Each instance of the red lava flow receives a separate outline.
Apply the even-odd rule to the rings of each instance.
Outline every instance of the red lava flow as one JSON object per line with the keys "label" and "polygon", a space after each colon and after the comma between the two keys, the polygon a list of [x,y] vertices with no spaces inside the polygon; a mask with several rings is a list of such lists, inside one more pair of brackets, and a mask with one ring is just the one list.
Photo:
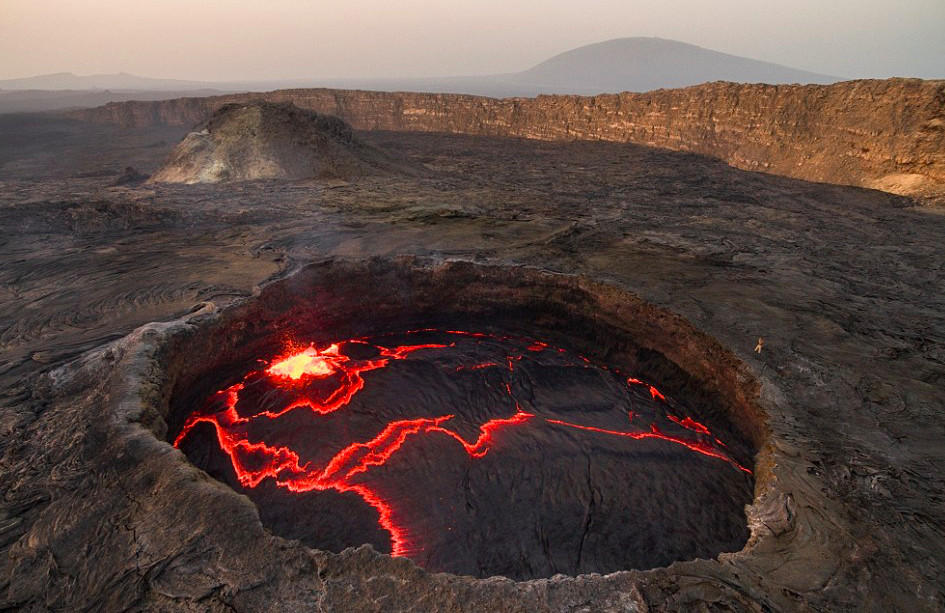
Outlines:
{"label": "red lava flow", "polygon": [[[387,347],[363,338],[337,342],[320,349],[313,345],[292,351],[269,362],[262,372],[278,388],[291,392],[307,381],[324,380],[328,392],[321,395],[303,394],[276,411],[262,410],[246,417],[236,410],[247,378],[261,375],[259,370],[252,371],[240,382],[216,392],[211,399],[220,409],[213,412],[196,412],[188,417],[173,444],[177,448],[198,424],[209,424],[214,428],[220,448],[228,455],[239,482],[245,487],[254,488],[267,478],[272,478],[277,485],[293,492],[333,490],[354,493],[378,512],[378,524],[390,534],[391,556],[408,556],[414,548],[402,518],[398,518],[395,502],[383,498],[357,477],[385,464],[412,437],[437,435],[449,437],[462,447],[471,459],[481,458],[489,452],[499,431],[510,428],[549,426],[568,428],[601,435],[635,440],[654,439],[681,446],[704,456],[724,461],[747,474],[752,473],[719,447],[726,447],[707,427],[691,418],[666,414],[668,419],[699,436],[687,438],[666,434],[653,423],[649,428],[623,431],[602,428],[539,416],[524,410],[514,396],[510,381],[503,386],[509,397],[509,416],[480,423],[476,440],[467,440],[449,427],[454,414],[391,421],[371,440],[350,442],[325,463],[303,462],[296,450],[262,441],[250,441],[247,425],[258,419],[277,419],[293,410],[308,410],[316,417],[344,409],[356,394],[365,387],[365,373],[387,367],[390,363],[407,359],[416,352],[443,349],[455,344],[421,344]],[[407,331],[405,335],[434,332],[462,338],[525,342],[524,349],[529,352],[566,351],[536,340],[465,331],[424,329]],[[506,367],[510,373],[524,356],[516,352],[507,356],[505,364],[490,362],[460,365],[455,371]],[[355,359],[343,352],[347,346],[364,345],[376,353],[371,359]],[[657,388],[630,376],[625,384],[645,387],[653,399],[666,403],[666,398]],[[585,365],[591,362],[585,357],[576,355]],[[633,420],[636,414],[629,412],[629,420]]]}

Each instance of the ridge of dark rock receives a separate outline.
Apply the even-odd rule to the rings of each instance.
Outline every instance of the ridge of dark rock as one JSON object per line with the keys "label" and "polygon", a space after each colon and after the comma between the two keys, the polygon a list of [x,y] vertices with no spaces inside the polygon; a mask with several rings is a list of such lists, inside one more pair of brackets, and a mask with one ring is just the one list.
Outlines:
{"label": "ridge of dark rock", "polygon": [[808,180],[878,189],[928,202],[945,202],[945,82],[915,79],[855,80],[831,85],[782,86],[717,82],[681,89],[659,90],[642,94],[608,94],[591,97],[561,96],[496,99],[464,95],[317,89],[301,89],[148,102],[122,102],[69,113],[74,119],[132,127],[199,124],[225,103],[259,101],[290,102],[299,107],[340,117],[359,130],[442,132],[558,141],[589,140],[633,143],[712,156],[735,167]]}

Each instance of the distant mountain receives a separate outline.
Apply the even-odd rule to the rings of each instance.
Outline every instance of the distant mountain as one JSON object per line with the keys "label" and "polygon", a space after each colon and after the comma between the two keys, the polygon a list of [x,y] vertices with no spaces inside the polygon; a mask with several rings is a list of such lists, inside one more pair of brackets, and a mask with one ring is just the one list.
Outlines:
{"label": "distant mountain", "polygon": [[779,84],[830,84],[844,79],[714,51],[686,43],[658,38],[635,37],[612,40],[580,47],[555,56],[523,72],[496,75],[422,79],[338,80],[321,83],[341,87],[368,89],[477,94],[496,97],[559,94],[593,95],[601,93],[642,92],[658,89],[684,87],[712,81]]}
{"label": "distant mountain", "polygon": [[187,89],[183,90],[16,90],[0,91],[0,114],[7,113],[42,112],[96,107],[112,102],[119,102],[133,100],[160,100],[183,97],[196,97],[217,95],[225,92],[214,89]]}
{"label": "distant mountain", "polygon": [[82,76],[66,72],[24,78],[0,80],[0,90],[119,90],[155,91],[168,90],[179,91],[205,89],[215,89],[213,84],[202,82],[184,80],[147,78],[125,73],[89,75]]}
{"label": "distant mountain", "polygon": [[[111,100],[153,99],[162,95],[207,95],[208,91],[220,92],[263,91],[285,88],[326,87],[369,90],[462,93],[494,97],[530,97],[542,94],[568,94],[589,95],[627,91],[640,92],[663,88],[683,87],[711,81],[781,84],[796,83],[832,83],[843,79],[714,51],[681,42],[657,38],[634,37],[618,39],[585,46],[557,55],[523,72],[493,75],[438,78],[368,79],[299,79],[275,81],[209,82],[146,78],[124,73],[82,76],[64,73],[0,81],[0,108],[0,112],[36,110],[82,106],[84,101],[100,104]],[[50,91],[72,90],[68,96],[50,95]],[[79,96],[79,92],[96,92],[94,96]]]}
{"label": "distant mountain", "polygon": [[617,39],[581,47],[558,55],[528,70],[508,76],[524,87],[530,87],[545,92],[587,94],[627,91],[641,92],[664,88],[675,88],[715,81],[776,84],[807,83],[827,84],[842,80],[838,78],[714,51],[686,43],[658,38],[637,37]]}

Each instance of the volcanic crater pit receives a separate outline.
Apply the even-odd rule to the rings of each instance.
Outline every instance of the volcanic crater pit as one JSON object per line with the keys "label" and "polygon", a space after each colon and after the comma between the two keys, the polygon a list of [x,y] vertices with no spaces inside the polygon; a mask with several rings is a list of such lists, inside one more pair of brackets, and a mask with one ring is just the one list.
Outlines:
{"label": "volcanic crater pit", "polygon": [[522,267],[491,267],[459,262],[432,263],[408,259],[316,263],[264,288],[258,296],[210,317],[176,336],[164,354],[169,393],[166,415],[168,438],[192,463],[254,501],[262,522],[272,533],[332,552],[368,543],[381,552],[408,557],[428,570],[519,579],[649,568],[741,550],[749,537],[744,507],[753,499],[755,456],[764,441],[764,420],[755,402],[756,383],[728,351],[677,317],[611,286]]}

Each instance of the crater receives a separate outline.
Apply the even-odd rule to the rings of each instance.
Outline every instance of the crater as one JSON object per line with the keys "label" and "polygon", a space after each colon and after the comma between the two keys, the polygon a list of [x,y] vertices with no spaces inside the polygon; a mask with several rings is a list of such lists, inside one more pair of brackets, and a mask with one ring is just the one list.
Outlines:
{"label": "crater", "polygon": [[430,571],[520,579],[649,568],[741,550],[749,537],[745,513],[755,488],[754,458],[764,438],[764,420],[755,403],[757,385],[731,353],[678,317],[612,286],[522,267],[497,267],[406,259],[319,262],[265,288],[257,297],[204,319],[172,340],[164,355],[170,391],[165,414],[169,439],[193,464],[254,502],[263,524],[274,534],[333,552],[368,543],[380,552],[409,558]]}

